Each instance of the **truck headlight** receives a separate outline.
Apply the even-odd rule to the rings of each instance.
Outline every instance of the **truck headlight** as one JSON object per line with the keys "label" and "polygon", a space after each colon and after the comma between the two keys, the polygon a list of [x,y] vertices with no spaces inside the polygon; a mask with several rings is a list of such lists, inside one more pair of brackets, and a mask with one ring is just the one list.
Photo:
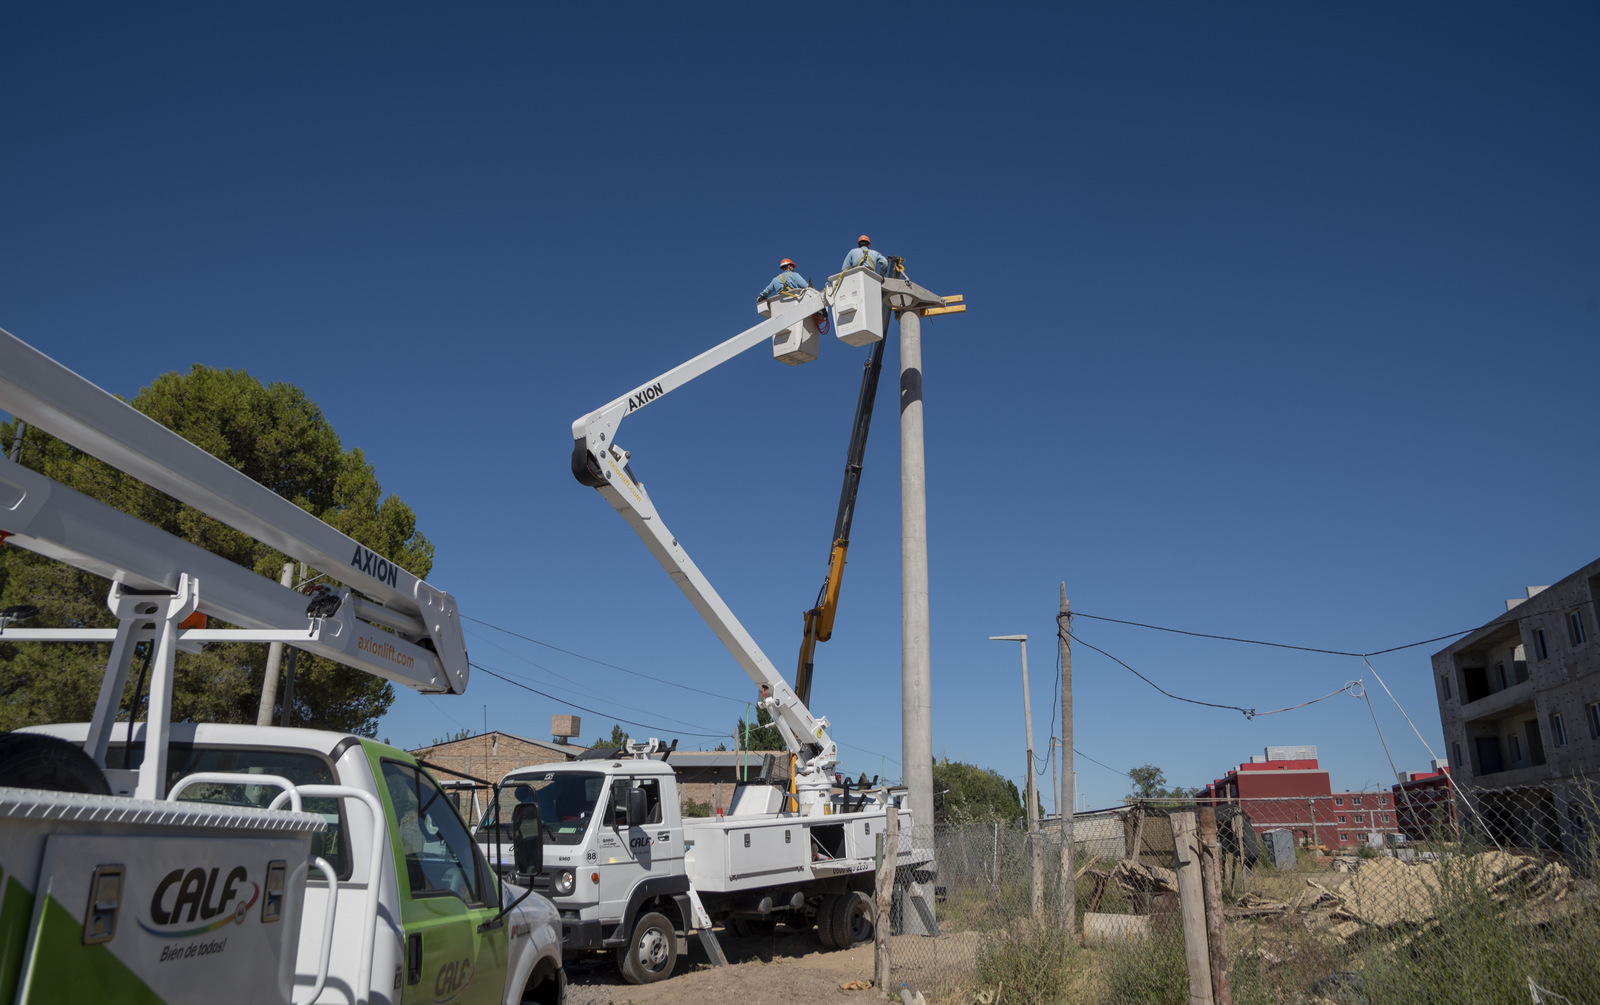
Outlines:
{"label": "truck headlight", "polygon": [[563,895],[570,894],[575,888],[575,877],[573,871],[564,869],[557,873],[554,880],[554,891],[558,894]]}

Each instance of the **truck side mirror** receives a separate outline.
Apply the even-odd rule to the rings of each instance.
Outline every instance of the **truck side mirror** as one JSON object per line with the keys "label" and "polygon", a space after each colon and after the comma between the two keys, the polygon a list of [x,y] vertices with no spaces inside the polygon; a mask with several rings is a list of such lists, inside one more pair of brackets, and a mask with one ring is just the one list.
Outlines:
{"label": "truck side mirror", "polygon": [[516,873],[532,876],[542,871],[542,821],[537,803],[518,803],[513,810],[511,826],[512,847]]}
{"label": "truck side mirror", "polygon": [[640,788],[630,788],[627,793],[627,826],[642,826],[647,822],[648,814],[648,806],[646,793]]}

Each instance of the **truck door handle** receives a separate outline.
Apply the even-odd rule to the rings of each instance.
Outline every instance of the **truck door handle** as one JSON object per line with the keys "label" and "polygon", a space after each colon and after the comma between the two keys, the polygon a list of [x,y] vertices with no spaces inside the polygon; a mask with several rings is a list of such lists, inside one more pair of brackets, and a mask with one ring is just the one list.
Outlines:
{"label": "truck door handle", "polygon": [[415,985],[420,983],[423,967],[421,933],[408,935],[407,942],[407,985]]}

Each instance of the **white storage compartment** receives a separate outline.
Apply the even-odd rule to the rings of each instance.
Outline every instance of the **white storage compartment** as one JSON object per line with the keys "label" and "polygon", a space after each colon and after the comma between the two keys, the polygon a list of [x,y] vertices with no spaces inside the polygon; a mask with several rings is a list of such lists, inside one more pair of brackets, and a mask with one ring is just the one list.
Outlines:
{"label": "white storage compartment", "polygon": [[881,278],[873,267],[863,264],[829,279],[830,286],[837,282],[837,288],[833,300],[835,333],[839,340],[851,346],[861,346],[882,340],[885,336],[882,303]]}
{"label": "white storage compartment", "polygon": [[[774,334],[772,341],[774,358],[791,365],[814,361],[817,357],[820,339],[820,330],[817,322],[809,316],[799,323]],[[771,317],[774,309],[782,310],[797,301],[796,297],[774,297],[769,299],[758,299],[758,312],[764,317]]]}

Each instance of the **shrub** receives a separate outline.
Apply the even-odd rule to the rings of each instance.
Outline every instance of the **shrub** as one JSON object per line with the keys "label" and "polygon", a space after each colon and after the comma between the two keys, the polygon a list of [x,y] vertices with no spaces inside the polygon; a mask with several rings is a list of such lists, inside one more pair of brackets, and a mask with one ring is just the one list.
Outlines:
{"label": "shrub", "polygon": [[981,937],[976,955],[976,977],[981,986],[1001,989],[1005,1000],[1050,1005],[1065,999],[1075,973],[1082,964],[1082,952],[1075,947],[1075,940],[1052,920],[1042,924],[1020,917],[1008,926],[987,930]]}

